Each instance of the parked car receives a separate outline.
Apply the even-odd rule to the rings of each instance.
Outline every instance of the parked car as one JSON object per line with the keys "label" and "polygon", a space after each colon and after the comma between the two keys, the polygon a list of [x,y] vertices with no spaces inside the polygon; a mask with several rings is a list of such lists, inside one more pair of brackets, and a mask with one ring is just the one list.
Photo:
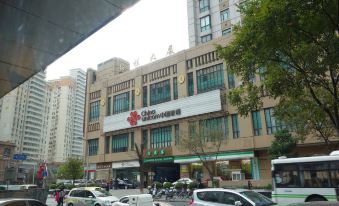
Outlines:
{"label": "parked car", "polygon": [[16,198],[10,198],[6,199],[0,199],[0,206],[47,206],[47,205],[37,200],[32,199]]}
{"label": "parked car", "polygon": [[187,184],[189,184],[194,181],[189,178],[181,178],[176,181],[172,183],[174,187],[177,183],[181,182],[179,183]]}
{"label": "parked car", "polygon": [[287,206],[339,206],[339,202],[337,201],[315,201],[311,202],[307,202],[297,203],[290,204]]}
{"label": "parked car", "polygon": [[100,189],[96,189],[99,187],[90,187],[86,188],[73,188],[65,198],[64,202],[66,206],[87,206],[88,202],[91,202],[91,205],[106,206],[110,206],[115,202],[119,200],[117,197],[113,196],[109,193],[104,190]]}
{"label": "parked car", "polygon": [[273,201],[263,195],[253,191],[249,190],[234,190],[218,188],[212,188],[208,189],[199,189],[194,191],[193,194],[192,199],[189,203],[189,205],[194,206],[203,206],[207,205],[212,206],[221,206],[219,205],[228,206],[264,206],[277,205]]}
{"label": "parked car", "polygon": [[151,195],[149,194],[142,194],[138,195],[133,195],[125,196],[121,198],[120,199],[120,200],[112,204],[112,206],[159,206],[159,203],[153,203],[153,199]]}

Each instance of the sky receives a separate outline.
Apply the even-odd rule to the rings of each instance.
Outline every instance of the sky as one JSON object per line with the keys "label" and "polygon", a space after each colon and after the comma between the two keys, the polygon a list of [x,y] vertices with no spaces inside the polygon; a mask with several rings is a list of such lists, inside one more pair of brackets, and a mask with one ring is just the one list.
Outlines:
{"label": "sky", "polygon": [[149,63],[153,53],[158,60],[166,56],[168,48],[171,44],[175,53],[188,48],[188,44],[187,5],[186,0],[141,0],[125,11],[118,17],[109,23],[101,29],[89,37],[77,46],[54,62],[47,67],[47,80],[55,79],[69,75],[69,69],[80,68],[86,71],[89,68],[97,69],[98,64],[114,57],[120,57],[130,62],[130,68],[135,69],[134,62],[139,58],[139,66]]}

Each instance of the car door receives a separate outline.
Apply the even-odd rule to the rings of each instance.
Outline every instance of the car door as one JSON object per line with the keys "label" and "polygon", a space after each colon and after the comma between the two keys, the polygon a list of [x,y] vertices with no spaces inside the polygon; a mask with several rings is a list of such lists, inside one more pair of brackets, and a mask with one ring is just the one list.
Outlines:
{"label": "car door", "polygon": [[95,196],[91,191],[87,191],[86,189],[85,194],[85,198],[84,196],[85,204],[87,206],[93,206],[96,201],[97,201]]}
{"label": "car door", "polygon": [[47,205],[42,203],[38,201],[32,200],[27,201],[29,202],[29,206],[47,206]]}
{"label": "car door", "polygon": [[[193,205],[198,206],[225,206],[225,204],[221,203],[222,195],[223,197],[223,192],[219,191],[203,191],[197,193],[197,197],[199,200]],[[234,205],[235,204],[231,205],[234,206]]]}

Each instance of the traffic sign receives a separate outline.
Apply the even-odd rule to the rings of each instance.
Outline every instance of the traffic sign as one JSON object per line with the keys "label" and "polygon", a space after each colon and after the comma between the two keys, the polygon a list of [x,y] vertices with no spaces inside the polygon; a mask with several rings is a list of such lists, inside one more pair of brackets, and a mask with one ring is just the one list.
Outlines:
{"label": "traffic sign", "polygon": [[20,161],[25,160],[27,159],[27,155],[25,154],[14,154],[13,159],[14,160],[22,160]]}

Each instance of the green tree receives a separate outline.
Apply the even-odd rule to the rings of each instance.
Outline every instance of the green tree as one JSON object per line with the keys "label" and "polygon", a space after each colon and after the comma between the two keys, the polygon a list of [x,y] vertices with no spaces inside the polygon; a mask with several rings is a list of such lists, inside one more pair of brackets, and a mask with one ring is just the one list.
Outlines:
{"label": "green tree", "polygon": [[[241,27],[235,26],[235,38],[230,45],[224,47],[218,46],[219,55],[227,62],[229,69],[241,78],[242,84],[238,87],[230,91],[229,98],[231,104],[237,106],[240,114],[247,116],[250,111],[259,109],[263,106],[262,97],[266,95],[278,101],[275,110],[275,116],[279,119],[293,125],[297,135],[304,137],[309,134],[316,135],[325,142],[331,151],[334,141],[338,141],[339,131],[339,96],[338,91],[339,71],[339,16],[338,1],[330,0],[309,0],[305,1],[285,0],[248,0],[239,7],[244,17]],[[253,75],[259,75],[262,80],[259,84],[253,81]]]}
{"label": "green tree", "polygon": [[268,153],[271,159],[275,159],[282,156],[290,157],[295,156],[295,149],[297,144],[297,140],[294,138],[292,136],[287,130],[280,130],[282,131],[277,131],[274,135],[274,139],[269,149],[268,148]]}
{"label": "green tree", "polygon": [[[218,160],[218,156],[220,152],[221,146],[226,143],[227,139],[226,137],[228,132],[226,128],[227,121],[223,119],[217,124],[214,118],[203,120],[190,122],[189,125],[188,132],[180,132],[180,138],[179,149],[183,151],[189,151],[198,157],[203,166],[207,171],[211,181],[212,181],[212,187],[216,186],[213,178],[217,172],[217,168],[216,163]],[[210,127],[207,125],[211,125]]]}
{"label": "green tree", "polygon": [[83,162],[81,159],[73,158],[69,158],[66,162],[59,167],[58,170],[57,174],[58,178],[69,179],[73,180],[73,186],[74,184],[74,180],[82,178],[84,174]]}

